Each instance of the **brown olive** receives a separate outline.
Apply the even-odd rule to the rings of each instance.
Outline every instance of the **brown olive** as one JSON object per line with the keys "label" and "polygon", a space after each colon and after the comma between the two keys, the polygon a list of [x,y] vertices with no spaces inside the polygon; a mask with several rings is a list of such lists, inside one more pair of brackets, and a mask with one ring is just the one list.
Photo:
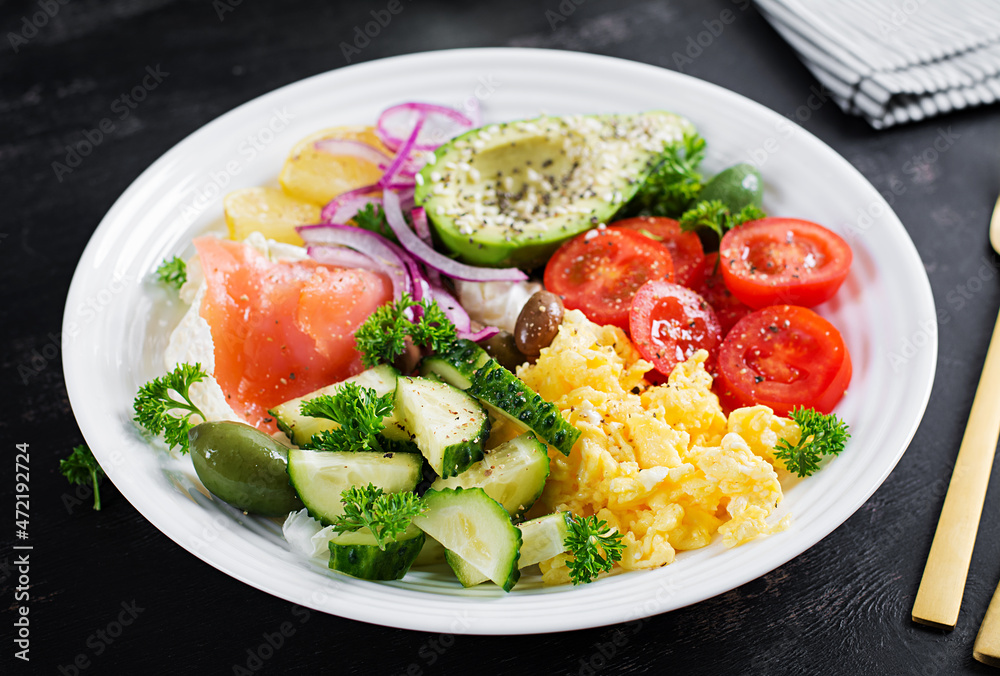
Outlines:
{"label": "brown olive", "polygon": [[516,323],[514,335],[517,347],[522,352],[530,357],[537,356],[543,348],[549,346],[557,334],[564,315],[564,308],[563,303],[559,296],[548,291],[542,290],[532,295],[522,309]]}
{"label": "brown olive", "polygon": [[515,338],[511,333],[503,330],[480,343],[481,347],[502,366],[512,371],[529,359],[517,349]]}

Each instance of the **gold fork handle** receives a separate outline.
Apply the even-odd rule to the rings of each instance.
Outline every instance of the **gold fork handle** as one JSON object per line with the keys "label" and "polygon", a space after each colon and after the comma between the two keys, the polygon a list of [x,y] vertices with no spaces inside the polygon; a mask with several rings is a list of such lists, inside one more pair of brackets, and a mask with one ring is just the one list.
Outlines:
{"label": "gold fork handle", "polygon": [[943,628],[953,629],[957,621],[1000,429],[1000,316],[998,316],[966,428],[912,612],[913,621]]}

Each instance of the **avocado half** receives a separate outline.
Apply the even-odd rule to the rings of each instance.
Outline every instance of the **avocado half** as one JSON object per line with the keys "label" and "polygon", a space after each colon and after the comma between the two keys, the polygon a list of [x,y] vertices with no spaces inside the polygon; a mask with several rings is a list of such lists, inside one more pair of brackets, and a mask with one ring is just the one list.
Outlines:
{"label": "avocado half", "polygon": [[514,266],[530,269],[544,262],[563,241],[610,219],[631,198],[662,159],[667,146],[695,128],[684,118],[662,110],[633,114],[551,116],[487,126],[470,131],[442,145],[418,175],[414,202],[424,207],[441,243],[464,262],[482,266]]}

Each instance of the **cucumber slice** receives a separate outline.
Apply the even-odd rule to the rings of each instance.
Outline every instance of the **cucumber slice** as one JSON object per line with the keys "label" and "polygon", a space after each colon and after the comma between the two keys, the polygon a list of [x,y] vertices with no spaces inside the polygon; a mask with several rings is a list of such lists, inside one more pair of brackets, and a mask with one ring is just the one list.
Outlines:
{"label": "cucumber slice", "polygon": [[367,529],[337,535],[329,541],[330,556],[329,568],[358,578],[370,580],[394,580],[401,579],[413,564],[425,542],[425,533],[412,525],[394,541],[386,543],[384,551],[379,548],[373,534]]}
{"label": "cucumber slice", "polygon": [[439,379],[462,390],[466,390],[470,387],[475,371],[486,363],[491,357],[475,342],[467,340],[459,340],[449,349],[423,359],[420,367],[421,375],[426,377],[435,376]]}
{"label": "cucumber slice", "polygon": [[342,492],[354,486],[365,486],[370,483],[386,492],[413,491],[422,477],[422,459],[419,455],[406,453],[386,454],[374,452],[337,452],[291,449],[288,455],[288,468],[289,480],[312,517],[330,526],[338,515],[343,515]]}
{"label": "cucumber slice", "polygon": [[424,544],[413,565],[418,567],[423,566],[428,566],[440,564],[445,562],[446,551],[442,545],[431,537],[427,536]]}
{"label": "cucumber slice", "polygon": [[[390,365],[382,364],[343,381],[330,385],[298,398],[290,400],[268,411],[275,418],[277,426],[283,431],[294,444],[301,446],[309,442],[314,434],[336,428],[338,424],[329,420],[301,415],[300,407],[303,402],[323,395],[334,395],[346,382],[354,382],[360,386],[374,389],[380,397],[395,391],[398,372]],[[408,441],[409,437],[398,423],[394,413],[384,419],[385,426],[382,435],[391,440]]]}
{"label": "cucumber slice", "polygon": [[488,452],[481,461],[475,463],[458,476],[438,479],[432,484],[431,489],[482,487],[489,496],[497,501],[513,516],[524,513],[540,496],[549,473],[549,460],[546,448],[532,432],[527,432]]}
{"label": "cucumber slice", "polygon": [[[565,551],[565,539],[569,532],[568,512],[557,512],[528,521],[519,525],[523,541],[520,549],[519,568],[524,568],[549,559]],[[490,579],[454,552],[448,551],[445,556],[447,561],[464,587],[472,587]]]}
{"label": "cucumber slice", "polygon": [[483,457],[483,446],[490,433],[490,419],[480,404],[473,398],[460,390],[449,385],[422,378],[400,377],[397,382],[395,406],[401,421],[433,470],[443,477],[455,476]]}
{"label": "cucumber slice", "polygon": [[556,406],[528,388],[523,382],[493,359],[489,359],[474,375],[468,392],[486,404],[490,410],[509,419],[523,428],[532,430],[542,439],[567,456],[582,432],[565,420]]}
{"label": "cucumber slice", "polygon": [[521,543],[521,532],[512,523],[508,514],[501,505],[491,498],[481,488],[459,489],[429,490],[424,496],[428,509],[413,519],[415,525],[474,567],[506,591],[510,590],[519,578],[518,560]]}

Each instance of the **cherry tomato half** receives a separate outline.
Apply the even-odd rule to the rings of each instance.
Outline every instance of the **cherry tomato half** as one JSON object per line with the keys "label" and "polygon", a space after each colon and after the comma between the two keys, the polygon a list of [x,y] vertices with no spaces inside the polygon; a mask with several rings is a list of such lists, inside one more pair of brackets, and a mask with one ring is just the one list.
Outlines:
{"label": "cherry tomato half", "polygon": [[751,308],[735,297],[726,286],[721,271],[721,265],[717,265],[718,253],[712,253],[705,256],[704,271],[704,279],[693,289],[711,305],[719,321],[724,337],[738,321],[751,312]]}
{"label": "cherry tomato half", "polygon": [[635,346],[646,360],[651,362],[660,373],[668,375],[678,363],[685,361],[699,349],[706,349],[714,358],[716,347],[722,340],[719,322],[709,304],[695,292],[685,287],[662,280],[652,280],[645,283],[635,294],[630,311],[630,333]]}
{"label": "cherry tomato half", "polygon": [[822,413],[829,413],[842,397],[851,379],[852,369],[850,357],[841,335],[832,324],[811,310],[796,306],[781,305],[764,308],[748,315],[738,322],[724,339],[718,353],[718,385],[721,399],[736,406],[767,405],[778,415],[786,415],[795,407],[814,408]]}
{"label": "cherry tomato half", "polygon": [[699,284],[705,273],[705,255],[701,241],[696,233],[683,231],[678,221],[663,217],[636,217],[615,222],[611,226],[626,228],[651,235],[653,239],[662,243],[669,249],[673,260],[675,283],[694,289]]}
{"label": "cherry tomato half", "polygon": [[743,224],[727,232],[720,243],[721,266],[726,285],[737,298],[754,309],[782,303],[810,307],[820,304],[833,296],[846,278],[852,259],[851,249],[843,239],[828,229],[810,221],[786,218],[767,218]]}
{"label": "cherry tomato half", "polygon": [[615,325],[627,331],[629,324],[629,310],[636,291],[647,281],[653,279],[673,280],[673,265],[669,250],[666,246],[632,230],[619,228],[593,229],[575,237],[562,245],[549,260],[544,273],[544,286],[550,291],[562,297],[566,309],[579,309],[594,323]]}

